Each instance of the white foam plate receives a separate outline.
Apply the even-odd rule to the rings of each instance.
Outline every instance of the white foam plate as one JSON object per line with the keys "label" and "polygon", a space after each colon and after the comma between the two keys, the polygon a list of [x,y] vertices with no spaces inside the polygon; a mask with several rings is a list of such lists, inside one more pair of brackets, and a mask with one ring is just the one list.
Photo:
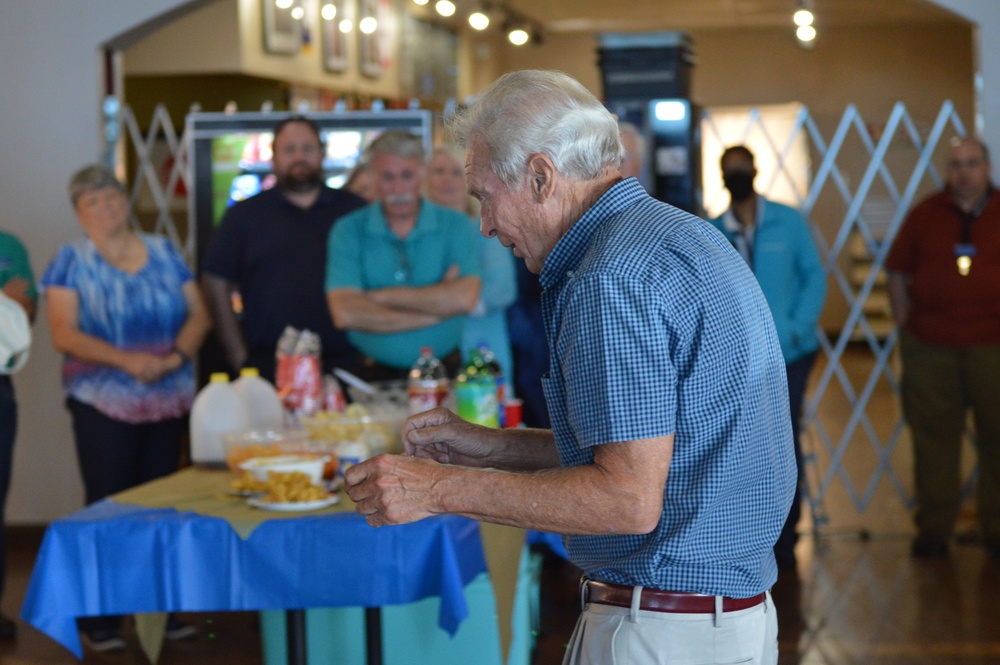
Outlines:
{"label": "white foam plate", "polygon": [[338,503],[339,499],[338,495],[330,495],[328,497],[314,501],[296,502],[274,502],[266,501],[260,498],[251,498],[247,500],[248,505],[261,509],[266,510],[282,512],[307,511],[322,509]]}

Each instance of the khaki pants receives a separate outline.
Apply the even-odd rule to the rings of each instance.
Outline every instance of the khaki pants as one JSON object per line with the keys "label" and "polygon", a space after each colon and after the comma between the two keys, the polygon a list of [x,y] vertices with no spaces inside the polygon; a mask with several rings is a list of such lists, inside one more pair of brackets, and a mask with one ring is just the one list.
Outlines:
{"label": "khaki pants", "polygon": [[709,665],[721,664],[776,665],[778,656],[777,633],[777,615],[768,592],[765,602],[752,608],[718,614],[681,614],[636,610],[607,605],[589,604],[584,608],[569,643],[563,665]]}
{"label": "khaki pants", "polygon": [[917,507],[916,524],[923,537],[945,541],[951,536],[959,508],[961,488],[961,438],[966,425],[966,414],[971,408],[975,428],[979,472],[977,490],[978,509],[983,538],[987,546],[1000,547],[1000,345],[963,348],[942,347],[924,344],[907,331],[901,331],[900,345],[903,367],[902,388],[904,413],[913,437]]}

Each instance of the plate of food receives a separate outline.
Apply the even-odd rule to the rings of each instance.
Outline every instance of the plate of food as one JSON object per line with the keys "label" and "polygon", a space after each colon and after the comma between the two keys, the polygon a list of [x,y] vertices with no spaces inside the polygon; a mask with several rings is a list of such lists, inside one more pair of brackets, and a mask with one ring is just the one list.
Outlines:
{"label": "plate of food", "polygon": [[236,497],[249,498],[262,496],[268,493],[265,490],[242,489],[236,488],[232,488],[227,491],[228,495]]}
{"label": "plate of food", "polygon": [[306,511],[316,510],[328,507],[334,505],[339,502],[339,496],[331,494],[325,497],[314,500],[304,501],[271,501],[266,499],[266,497],[252,497],[247,500],[248,505],[265,510],[283,512]]}

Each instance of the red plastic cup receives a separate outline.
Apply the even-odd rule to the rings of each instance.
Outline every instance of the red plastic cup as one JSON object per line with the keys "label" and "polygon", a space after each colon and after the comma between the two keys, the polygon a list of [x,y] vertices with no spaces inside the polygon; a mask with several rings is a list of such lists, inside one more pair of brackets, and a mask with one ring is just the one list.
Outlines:
{"label": "red plastic cup", "polygon": [[523,400],[512,398],[505,401],[504,405],[505,413],[505,428],[515,428],[521,425],[522,419]]}

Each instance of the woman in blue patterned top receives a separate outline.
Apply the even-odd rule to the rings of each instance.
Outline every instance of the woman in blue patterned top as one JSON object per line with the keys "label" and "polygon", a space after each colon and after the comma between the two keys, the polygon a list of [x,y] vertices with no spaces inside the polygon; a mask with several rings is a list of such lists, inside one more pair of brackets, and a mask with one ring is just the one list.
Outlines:
{"label": "woman in blue patterned top", "polygon": [[[178,468],[186,419],[196,392],[192,361],[211,324],[192,274],[171,242],[163,237],[136,233],[129,225],[127,193],[108,168],[93,164],[74,174],[69,185],[70,198],[86,237],[62,246],[41,280],[55,349],[65,354],[62,375],[88,504],[125,489],[171,473]],[[118,617],[102,617],[80,622],[92,646],[106,650],[125,648],[118,633]]]}

